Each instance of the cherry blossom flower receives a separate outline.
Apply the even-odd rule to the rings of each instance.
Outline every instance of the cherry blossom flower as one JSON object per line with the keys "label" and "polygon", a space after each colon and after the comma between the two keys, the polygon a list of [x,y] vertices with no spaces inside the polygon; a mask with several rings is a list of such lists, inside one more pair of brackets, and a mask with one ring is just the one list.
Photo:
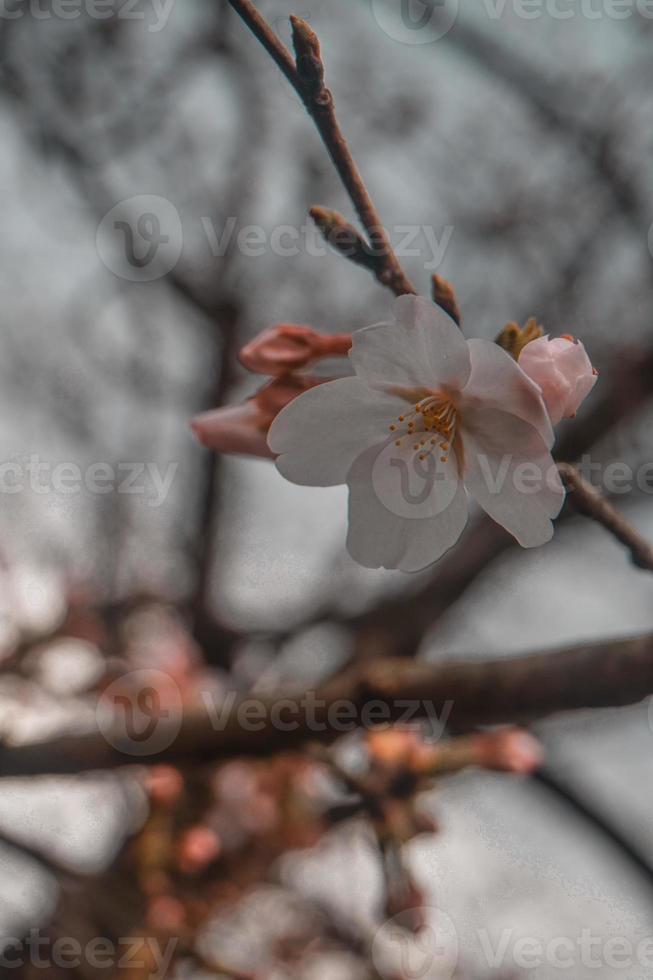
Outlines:
{"label": "cherry blossom flower", "polygon": [[241,363],[249,370],[256,373],[272,375],[281,375],[304,368],[322,358],[346,355],[351,347],[351,334],[320,334],[311,327],[281,324],[269,328],[255,338],[240,351],[238,356]]}
{"label": "cherry blossom flower", "polygon": [[520,354],[518,363],[524,372],[540,387],[552,424],[556,424],[563,418],[573,417],[581,404],[593,388],[597,378],[597,373],[593,368],[583,344],[569,336],[551,339],[547,335],[526,344]]}
{"label": "cherry blossom flower", "polygon": [[225,453],[234,453],[269,458],[274,456],[267,443],[267,434],[271,423],[281,409],[297,396],[324,380],[306,375],[289,375],[274,380],[265,385],[252,397],[241,403],[216,409],[197,416],[191,421],[191,426],[198,440],[207,447]]}
{"label": "cherry blossom flower", "polygon": [[552,519],[559,513],[565,492],[549,451],[553,442],[552,427],[539,388],[503,349],[483,339],[466,340],[454,322],[440,309],[421,297],[403,296],[396,301],[394,321],[355,331],[349,357],[356,374],[317,386],[291,402],[273,422],[267,439],[281,473],[294,484],[316,486],[349,485],[349,527],[347,545],[351,555],[364,566],[415,571],[430,565],[456,543],[468,519],[467,492],[526,548],[542,544],[553,536]]}

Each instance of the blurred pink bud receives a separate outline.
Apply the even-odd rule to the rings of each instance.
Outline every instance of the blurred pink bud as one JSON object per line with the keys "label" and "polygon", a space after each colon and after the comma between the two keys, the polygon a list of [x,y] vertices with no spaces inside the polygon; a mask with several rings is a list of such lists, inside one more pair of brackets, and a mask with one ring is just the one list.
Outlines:
{"label": "blurred pink bud", "polygon": [[197,825],[186,831],[180,843],[179,860],[179,865],[182,871],[189,873],[200,871],[218,858],[222,850],[222,843],[219,836],[210,828],[204,825]]}
{"label": "blurred pink bud", "polygon": [[324,335],[307,326],[279,324],[264,331],[243,348],[238,355],[240,362],[249,370],[256,373],[274,375],[281,375],[300,369],[321,358],[332,356],[346,356],[352,344],[351,334]]}
{"label": "blurred pink bud", "polygon": [[543,759],[543,750],[539,742],[527,732],[518,728],[505,728],[497,731],[480,734],[474,737],[474,746],[477,765],[487,769],[525,774],[532,772],[539,767]]}
{"label": "blurred pink bud", "polygon": [[145,785],[152,802],[167,807],[172,807],[177,803],[183,791],[184,785],[183,778],[179,770],[167,765],[159,765],[151,768],[146,775]]}
{"label": "blurred pink bud", "polygon": [[573,417],[581,404],[593,388],[597,378],[597,373],[593,368],[583,344],[569,336],[550,339],[545,336],[532,341],[525,345],[519,357],[519,367],[540,387],[552,424],[556,424],[563,418]]}
{"label": "blurred pink bud", "polygon": [[168,895],[160,895],[150,901],[147,912],[147,922],[152,928],[174,932],[182,927],[185,916],[184,906],[178,900]]}
{"label": "blurred pink bud", "polygon": [[274,459],[274,455],[267,445],[267,435],[270,425],[279,412],[296,397],[305,391],[327,379],[320,379],[308,376],[289,376],[273,380],[265,385],[252,397],[242,403],[213,410],[195,417],[191,422],[191,426],[198,440],[207,447],[225,453],[236,453]]}
{"label": "blurred pink bud", "polygon": [[216,409],[195,417],[191,422],[191,426],[198,440],[207,447],[225,453],[235,453],[274,458],[267,445],[267,430],[269,423],[266,416],[257,403],[254,397],[243,403]]}

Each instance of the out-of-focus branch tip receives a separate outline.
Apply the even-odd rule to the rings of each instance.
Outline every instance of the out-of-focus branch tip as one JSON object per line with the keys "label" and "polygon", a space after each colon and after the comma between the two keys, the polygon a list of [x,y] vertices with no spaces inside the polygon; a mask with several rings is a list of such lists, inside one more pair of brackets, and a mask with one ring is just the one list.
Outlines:
{"label": "out-of-focus branch tip", "polygon": [[461,314],[459,305],[452,284],[438,274],[432,275],[432,293],[434,301],[440,307],[460,326],[461,320]]}

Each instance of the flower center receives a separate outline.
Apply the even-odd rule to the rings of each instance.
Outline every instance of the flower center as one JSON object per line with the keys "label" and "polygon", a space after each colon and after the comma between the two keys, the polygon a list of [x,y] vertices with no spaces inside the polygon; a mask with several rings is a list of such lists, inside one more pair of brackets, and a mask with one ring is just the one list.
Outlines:
{"label": "flower center", "polygon": [[451,400],[440,393],[435,393],[420,400],[411,411],[398,417],[398,424],[389,425],[390,431],[399,434],[395,445],[402,446],[404,438],[417,439],[413,444],[413,450],[418,454],[420,460],[426,459],[428,455],[439,450],[441,462],[446,462],[455,437],[457,420],[457,409]]}

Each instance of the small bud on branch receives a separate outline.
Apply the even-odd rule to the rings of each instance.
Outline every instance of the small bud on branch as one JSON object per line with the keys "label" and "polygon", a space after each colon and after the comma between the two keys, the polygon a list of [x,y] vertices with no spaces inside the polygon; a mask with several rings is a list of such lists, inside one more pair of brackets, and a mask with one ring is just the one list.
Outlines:
{"label": "small bud on branch", "polygon": [[326,240],[336,251],[356,264],[368,269],[383,285],[388,285],[387,278],[388,272],[384,248],[380,250],[369,244],[363,237],[339,212],[319,206],[313,206],[310,210],[310,214]]}
{"label": "small bud on branch", "polygon": [[319,102],[324,85],[324,65],[322,61],[319,40],[315,33],[306,22],[297,16],[291,15],[292,38],[296,56],[296,64],[299,78],[313,96],[317,96]]}
{"label": "small bud on branch", "polygon": [[461,321],[461,315],[459,306],[452,284],[438,274],[434,274],[432,278],[432,293],[434,301],[460,326]]}

